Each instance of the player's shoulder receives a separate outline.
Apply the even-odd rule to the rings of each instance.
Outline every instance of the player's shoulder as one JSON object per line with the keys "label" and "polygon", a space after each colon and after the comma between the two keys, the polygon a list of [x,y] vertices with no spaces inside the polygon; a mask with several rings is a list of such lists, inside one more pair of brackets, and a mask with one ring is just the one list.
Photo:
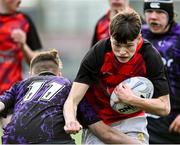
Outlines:
{"label": "player's shoulder", "polygon": [[55,76],[55,77],[63,82],[68,85],[71,85],[72,84],[71,80],[65,77],[61,76]]}
{"label": "player's shoulder", "polygon": [[20,15],[26,19],[29,23],[33,23],[32,20],[31,16],[27,13],[26,12],[18,11],[15,13],[18,15]]}
{"label": "player's shoulder", "polygon": [[151,34],[150,29],[148,24],[143,24],[141,28],[141,32],[143,37],[145,38],[149,36]]}
{"label": "player's shoulder", "polygon": [[109,10],[107,13],[103,15],[98,19],[97,24],[107,20],[108,18],[109,20],[110,12]]}
{"label": "player's shoulder", "polygon": [[20,11],[16,11],[17,16],[18,15],[21,15],[25,17],[26,18],[30,19],[30,17],[27,13]]}
{"label": "player's shoulder", "polygon": [[172,32],[169,32],[175,34],[179,36],[180,34],[180,24],[178,23],[174,23],[171,28],[170,31]]}
{"label": "player's shoulder", "polygon": [[40,77],[42,77],[42,79],[43,80],[47,80],[57,82],[61,84],[68,85],[72,84],[71,83],[71,81],[67,78],[62,76],[49,75],[45,76],[42,76],[36,77],[41,79]]}
{"label": "player's shoulder", "polygon": [[146,39],[143,39],[142,49],[139,50],[146,52],[151,52],[158,53],[158,52],[150,41]]}
{"label": "player's shoulder", "polygon": [[144,40],[142,47],[139,51],[145,59],[155,59],[155,60],[160,58],[161,57],[160,54],[157,49],[153,46],[151,42],[145,39]]}
{"label": "player's shoulder", "polygon": [[108,38],[100,40],[92,47],[92,50],[97,51],[103,52],[104,51],[111,50],[110,39],[111,38]]}

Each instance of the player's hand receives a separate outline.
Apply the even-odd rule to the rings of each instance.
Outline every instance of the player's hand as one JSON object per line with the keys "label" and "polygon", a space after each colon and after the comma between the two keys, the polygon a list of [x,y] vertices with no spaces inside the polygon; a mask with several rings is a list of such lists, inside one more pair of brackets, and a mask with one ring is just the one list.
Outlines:
{"label": "player's hand", "polygon": [[171,132],[175,132],[180,134],[180,116],[179,114],[171,124],[169,128],[170,133]]}
{"label": "player's hand", "polygon": [[11,38],[16,42],[21,44],[25,44],[26,42],[26,35],[24,31],[20,29],[14,29],[11,34]]}
{"label": "player's hand", "polygon": [[126,85],[122,83],[123,84],[118,85],[115,89],[114,92],[118,97],[119,101],[118,102],[126,103],[128,104],[134,99],[138,97],[134,94],[134,92],[130,89],[131,88]]}
{"label": "player's hand", "polygon": [[66,123],[64,127],[64,129],[66,132],[67,133],[71,134],[75,134],[79,132],[82,128],[82,125],[77,121],[73,121]]}

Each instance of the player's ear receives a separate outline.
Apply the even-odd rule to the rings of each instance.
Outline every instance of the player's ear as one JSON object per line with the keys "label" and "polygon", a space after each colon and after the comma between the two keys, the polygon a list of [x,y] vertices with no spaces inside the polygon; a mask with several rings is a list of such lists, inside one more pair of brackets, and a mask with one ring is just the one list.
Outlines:
{"label": "player's ear", "polygon": [[138,39],[139,41],[142,37],[142,34],[140,33],[139,32]]}
{"label": "player's ear", "polygon": [[62,76],[62,72],[60,71],[59,70],[58,76]]}
{"label": "player's ear", "polygon": [[29,78],[32,74],[32,72],[31,71],[28,72],[29,76]]}
{"label": "player's ear", "polygon": [[30,78],[33,74],[32,69],[30,69],[29,72],[29,76]]}
{"label": "player's ear", "polygon": [[60,70],[56,71],[58,70],[54,71],[54,75],[55,74],[58,76],[62,76],[62,72]]}
{"label": "player's ear", "polygon": [[137,39],[139,44],[142,43],[143,40],[142,35],[143,34],[139,33]]}

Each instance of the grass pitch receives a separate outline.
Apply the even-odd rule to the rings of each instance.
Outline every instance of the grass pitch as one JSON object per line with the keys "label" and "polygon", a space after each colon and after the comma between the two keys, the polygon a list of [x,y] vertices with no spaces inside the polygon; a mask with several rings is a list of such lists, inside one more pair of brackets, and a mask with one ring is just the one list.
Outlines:
{"label": "grass pitch", "polygon": [[75,141],[76,145],[81,145],[81,138],[82,132],[80,130],[80,132],[74,135],[70,135],[73,136],[71,137],[75,139]]}

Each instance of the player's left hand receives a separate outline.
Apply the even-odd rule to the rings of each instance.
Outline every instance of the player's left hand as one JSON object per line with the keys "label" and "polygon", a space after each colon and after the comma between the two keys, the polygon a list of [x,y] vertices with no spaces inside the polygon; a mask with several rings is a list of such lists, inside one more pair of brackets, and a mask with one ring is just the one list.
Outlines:
{"label": "player's left hand", "polygon": [[170,133],[171,132],[175,132],[180,134],[180,116],[179,114],[171,124],[169,128]]}
{"label": "player's left hand", "polygon": [[130,89],[131,88],[126,85],[122,83],[122,84],[119,85],[115,88],[114,93],[118,96],[119,102],[130,104],[129,103],[134,99],[138,97],[134,94],[134,92]]}

